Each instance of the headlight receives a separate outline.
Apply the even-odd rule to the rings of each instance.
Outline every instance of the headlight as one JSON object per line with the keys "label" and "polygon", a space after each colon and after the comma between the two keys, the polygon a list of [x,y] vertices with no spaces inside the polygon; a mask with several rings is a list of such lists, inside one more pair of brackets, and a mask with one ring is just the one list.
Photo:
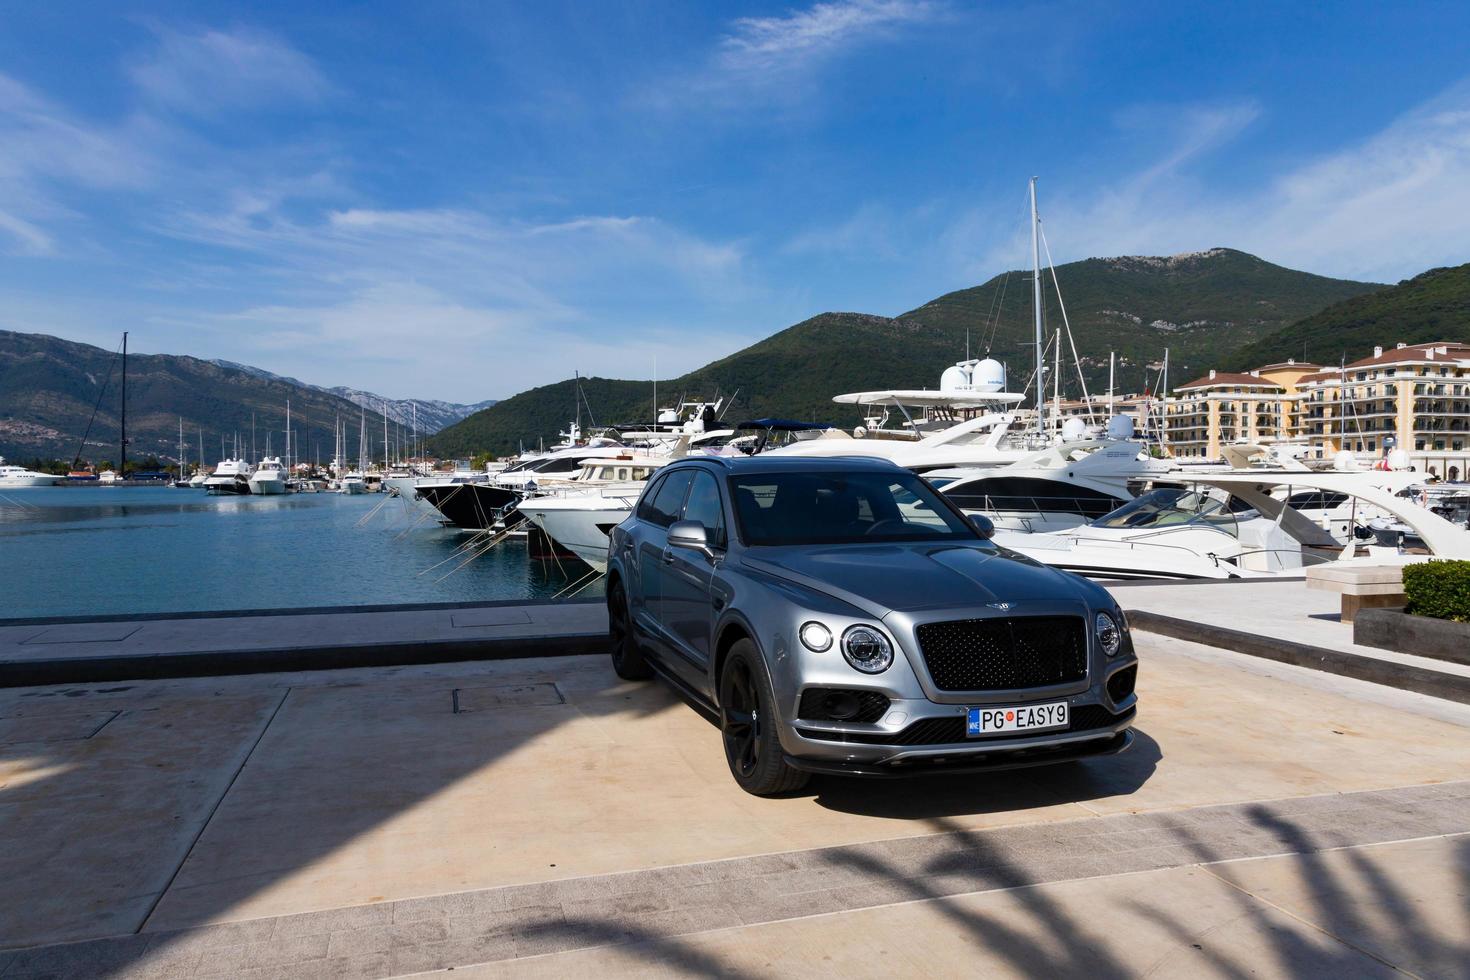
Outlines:
{"label": "headlight", "polygon": [[1117,655],[1121,648],[1122,634],[1121,629],[1111,615],[1105,612],[1098,612],[1095,617],[1095,635],[1101,648],[1107,656],[1111,657]]}
{"label": "headlight", "polygon": [[823,652],[831,648],[834,639],[829,629],[820,623],[814,622],[808,622],[800,628],[799,635],[803,645],[814,652]]}
{"label": "headlight", "polygon": [[878,673],[884,671],[891,665],[893,658],[892,646],[884,635],[876,629],[865,626],[853,626],[845,632],[842,639],[842,650],[845,658],[855,669],[867,673]]}

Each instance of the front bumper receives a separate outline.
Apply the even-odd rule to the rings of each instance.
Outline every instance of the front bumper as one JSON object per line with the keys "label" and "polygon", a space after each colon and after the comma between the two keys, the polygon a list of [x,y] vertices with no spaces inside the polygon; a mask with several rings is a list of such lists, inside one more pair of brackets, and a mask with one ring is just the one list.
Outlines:
{"label": "front bumper", "polygon": [[937,774],[960,774],[999,771],[1055,764],[1118,754],[1128,749],[1134,741],[1134,732],[1125,728],[1109,735],[1050,740],[1048,744],[967,746],[951,746],[931,751],[899,754],[877,761],[866,761],[859,759],[825,759],[785,756],[786,763],[793,768],[811,773],[886,778],[895,778]]}
{"label": "front bumper", "polygon": [[900,775],[924,771],[984,771],[1046,764],[1121,752],[1132,742],[1130,730],[1137,713],[1137,698],[1130,695],[1119,712],[1102,703],[1073,704],[1071,723],[1068,729],[974,738],[965,737],[964,715],[956,712],[916,717],[900,730],[881,731],[875,726],[849,727],[797,721],[787,732],[785,757],[793,767],[809,771],[872,775]]}

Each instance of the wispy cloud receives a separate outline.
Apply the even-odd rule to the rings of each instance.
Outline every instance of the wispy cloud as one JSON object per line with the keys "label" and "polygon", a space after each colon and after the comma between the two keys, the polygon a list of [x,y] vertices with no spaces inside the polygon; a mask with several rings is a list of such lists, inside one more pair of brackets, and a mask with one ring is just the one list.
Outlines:
{"label": "wispy cloud", "polygon": [[938,0],[830,0],[777,16],[739,18],[731,22],[718,44],[693,67],[667,75],[638,90],[634,102],[659,108],[683,108],[691,105],[753,108],[756,103],[795,103],[811,93],[800,81],[835,60],[868,45],[895,36],[902,28],[934,20],[944,9]]}
{"label": "wispy cloud", "polygon": [[208,30],[198,33],[185,33],[166,28],[158,30],[155,48],[132,64],[129,74],[137,87],[155,104],[177,110],[199,114],[284,103],[313,103],[327,96],[333,89],[309,57],[280,39],[258,31],[243,29],[231,31]]}
{"label": "wispy cloud", "polygon": [[937,5],[929,0],[834,0],[779,16],[737,19],[722,42],[716,62],[723,71],[740,74],[755,73],[766,74],[809,66],[816,60],[832,56],[898,26],[927,20],[937,11]]}

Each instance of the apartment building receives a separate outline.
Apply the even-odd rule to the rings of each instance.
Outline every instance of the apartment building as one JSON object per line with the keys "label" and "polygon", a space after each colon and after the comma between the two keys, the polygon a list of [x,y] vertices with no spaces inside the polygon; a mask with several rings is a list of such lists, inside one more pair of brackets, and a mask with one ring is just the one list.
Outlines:
{"label": "apartment building", "polygon": [[1470,344],[1445,341],[1413,345],[1399,343],[1394,349],[1375,348],[1371,357],[1304,376],[1299,383],[1304,424],[1314,458],[1331,458],[1346,448],[1362,459],[1380,458],[1396,448],[1404,451],[1415,469],[1453,482],[1470,479]]}

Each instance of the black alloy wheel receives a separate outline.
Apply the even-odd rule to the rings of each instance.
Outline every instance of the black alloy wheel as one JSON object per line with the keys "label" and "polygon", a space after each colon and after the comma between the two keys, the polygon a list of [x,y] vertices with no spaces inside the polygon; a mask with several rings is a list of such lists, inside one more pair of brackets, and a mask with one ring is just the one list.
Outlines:
{"label": "black alloy wheel", "polygon": [[740,640],[733,646],[722,669],[719,688],[721,731],[728,764],[737,783],[750,794],[763,796],[784,793],[798,789],[808,781],[809,774],[792,768],[785,760],[776,730],[777,718],[772,708],[774,701],[769,681],[759,654],[751,640]]}
{"label": "black alloy wheel", "polygon": [[621,581],[615,582],[608,594],[608,609],[611,658],[615,673],[621,678],[628,680],[646,680],[654,674],[638,645],[631,623],[627,598]]}

